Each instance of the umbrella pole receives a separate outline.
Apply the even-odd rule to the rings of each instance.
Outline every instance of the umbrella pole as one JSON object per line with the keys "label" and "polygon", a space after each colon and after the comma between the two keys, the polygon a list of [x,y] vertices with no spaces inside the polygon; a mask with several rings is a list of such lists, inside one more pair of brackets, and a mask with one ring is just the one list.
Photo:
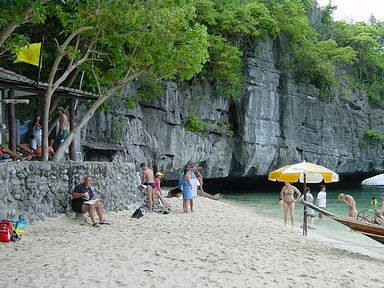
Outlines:
{"label": "umbrella pole", "polygon": [[[303,235],[306,236],[307,236],[307,209],[306,205],[302,205],[304,206],[304,210],[303,227]],[[305,202],[306,200],[306,175],[304,172],[304,176],[303,193],[304,193],[303,198]]]}

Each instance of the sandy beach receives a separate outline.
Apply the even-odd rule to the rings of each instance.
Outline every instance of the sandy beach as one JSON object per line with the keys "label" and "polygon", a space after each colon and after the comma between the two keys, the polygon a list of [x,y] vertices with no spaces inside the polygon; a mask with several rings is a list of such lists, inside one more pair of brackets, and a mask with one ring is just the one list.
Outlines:
{"label": "sandy beach", "polygon": [[[72,214],[29,225],[22,241],[11,243],[0,243],[1,267],[2,274],[0,287],[328,287],[384,287],[384,281],[381,271],[384,263],[382,259],[371,257],[337,247],[314,236],[303,237],[298,227],[286,227],[246,209],[221,202],[199,197],[195,202],[195,213],[182,214],[181,199],[169,199],[173,211],[169,214],[146,213],[141,219],[131,219],[133,210],[107,214],[107,218],[112,224],[97,229],[74,218]],[[384,257],[383,250],[378,250],[378,254]]]}

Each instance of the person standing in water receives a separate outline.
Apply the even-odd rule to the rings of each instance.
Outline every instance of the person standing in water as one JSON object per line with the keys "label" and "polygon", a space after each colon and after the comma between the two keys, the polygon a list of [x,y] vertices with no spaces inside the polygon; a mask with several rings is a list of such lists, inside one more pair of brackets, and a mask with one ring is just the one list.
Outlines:
{"label": "person standing in water", "polygon": [[344,193],[340,193],[338,197],[338,199],[346,204],[347,204],[348,208],[348,215],[351,217],[357,217],[357,214],[356,203],[354,199],[351,195],[345,195]]}
{"label": "person standing in water", "polygon": [[384,215],[384,192],[382,193],[381,194],[382,203],[381,210],[380,211],[381,215]]}
{"label": "person standing in water", "polygon": [[[326,208],[326,189],[325,185],[321,185],[320,187],[320,191],[317,196],[316,205],[317,206],[322,209],[325,210]],[[319,213],[319,219],[320,221],[323,217],[322,213]]]}
{"label": "person standing in water", "polygon": [[[288,216],[288,212],[290,213],[291,223],[291,224],[293,228],[294,222],[294,216],[295,202],[300,198],[301,194],[301,192],[294,186],[290,184],[292,183],[286,182],[282,189],[280,193],[281,202],[284,209],[284,221],[285,225],[287,224]],[[298,195],[296,199],[294,196],[295,192]]]}

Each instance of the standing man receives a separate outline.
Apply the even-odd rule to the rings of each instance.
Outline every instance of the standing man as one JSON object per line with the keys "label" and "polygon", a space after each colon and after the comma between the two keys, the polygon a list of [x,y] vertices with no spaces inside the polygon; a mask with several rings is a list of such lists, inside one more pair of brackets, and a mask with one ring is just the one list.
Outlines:
{"label": "standing man", "polygon": [[58,145],[60,146],[64,141],[67,136],[68,136],[69,132],[69,122],[67,117],[64,112],[64,108],[63,107],[59,107],[57,111],[58,111],[59,117],[59,123],[58,140]]}
{"label": "standing man", "polygon": [[[92,189],[92,185],[93,181],[91,176],[86,176],[83,183],[76,185],[72,193],[72,211],[80,213],[84,213],[88,212],[92,222],[92,227],[99,227],[99,224],[110,224],[104,220],[104,209],[102,204],[100,200],[95,199],[95,195]],[[95,211],[99,218],[99,222],[97,222],[95,216]]]}
{"label": "standing man", "polygon": [[[320,187],[320,191],[317,196],[317,198],[316,205],[320,208],[325,210],[326,208],[326,189],[325,185],[321,185]],[[323,216],[320,212],[319,214],[319,218],[320,220],[324,217]]]}
{"label": "standing man", "polygon": [[142,171],[142,176],[141,181],[143,185],[146,185],[147,189],[148,198],[149,204],[149,213],[153,212],[155,203],[155,195],[154,191],[155,187],[154,174],[152,170],[148,168],[148,166],[144,163],[140,163],[140,167]]}
{"label": "standing man", "polygon": [[347,204],[348,208],[348,215],[351,217],[357,217],[357,214],[356,203],[354,199],[351,195],[345,195],[344,193],[340,193],[338,197],[338,199],[346,204]]}

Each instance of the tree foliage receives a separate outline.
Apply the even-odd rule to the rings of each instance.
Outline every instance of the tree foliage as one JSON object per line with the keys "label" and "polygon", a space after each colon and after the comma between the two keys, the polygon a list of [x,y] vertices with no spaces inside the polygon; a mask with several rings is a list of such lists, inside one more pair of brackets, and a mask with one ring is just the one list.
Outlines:
{"label": "tree foliage", "polygon": [[354,51],[356,60],[351,62],[345,69],[350,74],[349,78],[354,86],[365,91],[371,99],[373,104],[384,107],[384,27],[383,23],[372,17],[368,23],[361,22],[353,23],[349,23],[338,21],[333,21],[331,15],[334,10],[334,6],[329,5],[324,8],[322,16],[323,23],[321,33],[323,38],[333,39],[340,47],[350,47]]}
{"label": "tree foliage", "polygon": [[49,114],[52,110],[52,96],[57,87],[69,79],[72,74],[79,70],[83,70],[92,82],[99,95],[99,100],[95,101],[83,118],[72,130],[70,134],[55,155],[55,159],[60,159],[77,131],[90,119],[98,107],[127,83],[134,81],[141,75],[147,74],[157,78],[187,80],[200,71],[208,58],[208,38],[207,31],[205,26],[195,22],[195,10],[193,6],[184,1],[163,0],[129,1],[122,0],[110,1],[103,0],[97,1],[74,1],[68,0],[55,6],[55,11],[51,16],[62,28],[61,41],[54,39],[57,43],[54,60],[50,65],[50,71],[46,81],[48,85],[45,96],[43,146],[46,151],[47,143]]}
{"label": "tree foliage", "polygon": [[64,146],[68,144],[73,136],[92,116],[95,110],[126,84],[138,79],[139,95],[136,99],[130,97],[126,99],[126,107],[134,107],[137,100],[150,101],[161,93],[161,88],[156,82],[160,80],[188,80],[197,75],[215,85],[217,94],[235,100],[239,97],[243,84],[243,56],[253,51],[251,46],[267,37],[276,37],[279,33],[288,38],[292,53],[291,63],[286,63],[298,80],[314,84],[324,92],[331,91],[338,83],[336,68],[342,68],[350,74],[355,86],[365,90],[375,103],[384,107],[384,58],[384,24],[373,17],[369,23],[349,23],[333,21],[331,15],[336,7],[329,4],[322,9],[320,28],[315,31],[309,20],[308,15],[313,7],[313,0],[111,0],[2,0],[0,4],[0,43],[1,65],[29,77],[37,72],[22,64],[14,66],[11,51],[24,43],[41,41],[42,33],[46,38],[43,59],[42,81],[49,83],[44,100],[45,125],[60,100],[51,97],[59,85],[79,86],[80,73],[84,73],[85,83],[82,88],[98,94],[100,98],[91,105],[83,120],[75,128]]}
{"label": "tree foliage", "polygon": [[201,76],[214,83],[217,90],[217,94],[228,98],[234,100],[239,98],[243,82],[242,74],[243,66],[242,60],[244,47],[249,44],[252,40],[262,38],[267,36],[274,37],[278,34],[279,30],[277,23],[271,16],[267,8],[262,1],[232,0],[223,1],[221,0],[194,0],[193,3],[196,8],[197,20],[206,26],[209,34],[209,62],[207,62]]}

